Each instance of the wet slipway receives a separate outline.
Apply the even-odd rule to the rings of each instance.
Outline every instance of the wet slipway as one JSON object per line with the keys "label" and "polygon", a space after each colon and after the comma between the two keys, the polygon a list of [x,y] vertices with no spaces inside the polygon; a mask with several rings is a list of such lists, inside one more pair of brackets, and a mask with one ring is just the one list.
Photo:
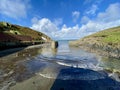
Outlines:
{"label": "wet slipway", "polygon": [[0,90],[120,90],[120,61],[119,59],[111,58],[100,56],[95,53],[91,53],[79,48],[75,47],[69,47],[68,42],[69,41],[59,41],[59,46],[56,50],[51,48],[50,44],[40,45],[34,47],[28,48],[22,48],[16,51],[14,51],[10,53],[7,52],[1,53],[0,62]]}

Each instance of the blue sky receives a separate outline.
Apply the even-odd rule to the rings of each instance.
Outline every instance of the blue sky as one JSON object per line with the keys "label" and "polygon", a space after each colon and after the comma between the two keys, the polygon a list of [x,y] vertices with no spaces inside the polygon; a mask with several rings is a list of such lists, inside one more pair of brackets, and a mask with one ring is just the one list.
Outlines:
{"label": "blue sky", "polygon": [[65,39],[80,38],[91,34],[111,27],[120,26],[120,0],[0,0],[0,21],[6,21],[11,23],[20,25],[24,26],[29,27],[38,31],[42,32],[46,34],[54,39]]}

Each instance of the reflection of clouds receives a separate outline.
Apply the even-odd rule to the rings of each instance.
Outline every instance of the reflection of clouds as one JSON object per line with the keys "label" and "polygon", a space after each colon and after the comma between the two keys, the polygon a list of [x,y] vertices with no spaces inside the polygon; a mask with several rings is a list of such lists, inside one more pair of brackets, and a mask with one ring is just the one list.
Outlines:
{"label": "reflection of clouds", "polygon": [[57,61],[59,62],[56,62],[57,64],[70,67],[79,68],[90,69],[96,71],[102,70],[104,69],[97,64],[89,63],[83,62],[85,63],[77,62],[78,63],[71,62],[73,63],[66,62],[62,61],[64,62]]}
{"label": "reflection of clouds", "polygon": [[58,50],[59,54],[61,51],[62,53],[69,52],[70,52],[68,41],[59,41],[59,45]]}
{"label": "reflection of clouds", "polygon": [[41,53],[43,56],[48,57],[54,57],[56,55],[57,51],[57,49],[53,49],[48,46],[44,47],[43,46]]}

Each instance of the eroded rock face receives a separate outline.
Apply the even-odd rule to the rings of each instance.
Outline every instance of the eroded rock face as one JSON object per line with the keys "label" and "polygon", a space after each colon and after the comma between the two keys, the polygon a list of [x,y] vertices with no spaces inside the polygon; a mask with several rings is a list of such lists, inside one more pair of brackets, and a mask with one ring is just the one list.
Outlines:
{"label": "eroded rock face", "polygon": [[105,56],[111,57],[120,58],[120,49],[119,45],[114,47],[110,45],[104,44],[99,43],[101,44],[98,43],[94,43],[90,42],[92,43],[87,43],[83,42],[85,43],[81,43],[77,46],[83,48],[89,51],[98,53]]}

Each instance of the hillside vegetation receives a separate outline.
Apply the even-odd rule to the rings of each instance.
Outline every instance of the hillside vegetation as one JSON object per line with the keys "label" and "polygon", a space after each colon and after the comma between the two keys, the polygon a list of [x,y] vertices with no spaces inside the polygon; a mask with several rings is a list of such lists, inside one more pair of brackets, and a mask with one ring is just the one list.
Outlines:
{"label": "hillside vegetation", "polygon": [[117,27],[112,28],[105,30],[101,31],[91,35],[85,37],[79,40],[71,42],[70,45],[75,46],[82,47],[92,49],[102,50],[101,51],[106,53],[103,53],[109,56],[120,58],[120,26]]}
{"label": "hillside vegetation", "polygon": [[20,26],[19,25],[15,25],[5,22],[0,22],[0,32],[11,35],[20,35],[27,36],[31,37],[33,41],[36,41],[43,40],[42,37],[47,38],[45,39],[50,40],[50,38],[46,35],[40,32],[38,32],[29,28]]}
{"label": "hillside vegetation", "polygon": [[51,38],[46,35],[42,33],[31,29],[26,27],[18,26],[20,25],[15,25],[5,22],[0,22],[0,50],[3,49],[16,47],[27,46],[35,44],[40,44],[42,43],[51,41]]}

